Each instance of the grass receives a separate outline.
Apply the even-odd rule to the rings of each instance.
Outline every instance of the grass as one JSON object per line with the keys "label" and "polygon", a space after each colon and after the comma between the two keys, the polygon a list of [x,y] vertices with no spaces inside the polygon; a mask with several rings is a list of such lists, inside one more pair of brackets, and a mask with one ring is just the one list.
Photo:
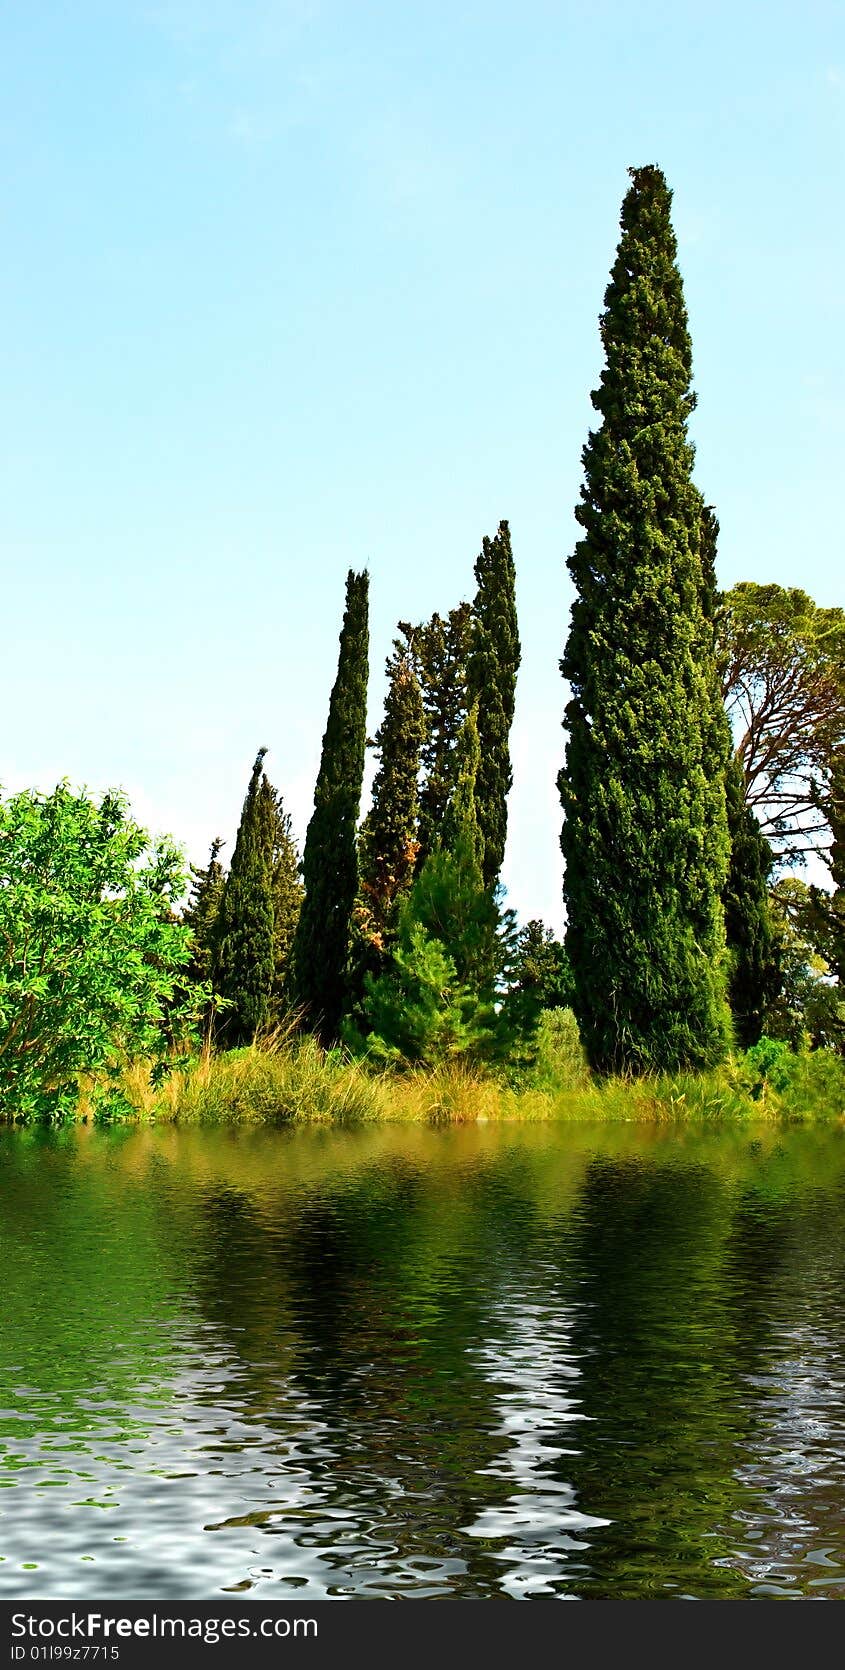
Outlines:
{"label": "grass", "polygon": [[[244,1049],[184,1059],[160,1089],[153,1088],[143,1063],[125,1070],[115,1110],[123,1117],[188,1124],[262,1122],[342,1125],[392,1121],[459,1124],[521,1120],[656,1122],[760,1119],[831,1122],[845,1118],[845,1061],[828,1051],[797,1054],[768,1040],[710,1073],[662,1075],[648,1078],[595,1080],[585,1064],[573,1016],[564,1010],[544,1016],[535,1062],[502,1076],[457,1063],[431,1068],[379,1069],[342,1051],[323,1051],[314,1039],[289,1027]],[[80,1118],[94,1116],[90,1096],[82,1093]]]}

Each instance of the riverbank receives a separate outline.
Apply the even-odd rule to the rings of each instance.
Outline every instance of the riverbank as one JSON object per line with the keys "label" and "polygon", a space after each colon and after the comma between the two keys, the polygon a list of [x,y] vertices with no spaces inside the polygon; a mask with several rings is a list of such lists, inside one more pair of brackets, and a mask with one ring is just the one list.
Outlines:
{"label": "riverbank", "polygon": [[[716,1071],[637,1078],[594,1079],[584,1061],[573,1017],[565,1010],[547,1015],[534,1061],[495,1070],[455,1063],[434,1068],[383,1068],[339,1050],[324,1051],[312,1036],[287,1031],[243,1049],[179,1058],[162,1084],[153,1084],[147,1062],[128,1066],[111,1087],[98,1082],[83,1086],[75,1119],[81,1123],[136,1122],[207,1124],[359,1125],[366,1123],[469,1124],[479,1122],[652,1122],[762,1119],[833,1123],[845,1120],[845,1061],[831,1051],[795,1052],[768,1039],[749,1052],[737,1053]],[[5,1109],[0,1119],[16,1123],[14,1109]]]}
{"label": "riverbank", "polygon": [[153,1088],[143,1064],[127,1069],[109,1105],[99,1107],[90,1090],[80,1099],[79,1119],[122,1118],[161,1122],[236,1124],[248,1122],[340,1125],[390,1121],[461,1124],[490,1121],[662,1121],[760,1118],[831,1122],[845,1120],[845,1062],[831,1051],[797,1053],[767,1041],[707,1074],[688,1073],[636,1079],[594,1079],[584,1062],[571,1019],[559,1014],[542,1038],[537,1058],[531,1065],[493,1073],[459,1064],[403,1070],[376,1068],[341,1051],[323,1051],[312,1037],[287,1035],[240,1050],[205,1054],[180,1063],[160,1087]]}

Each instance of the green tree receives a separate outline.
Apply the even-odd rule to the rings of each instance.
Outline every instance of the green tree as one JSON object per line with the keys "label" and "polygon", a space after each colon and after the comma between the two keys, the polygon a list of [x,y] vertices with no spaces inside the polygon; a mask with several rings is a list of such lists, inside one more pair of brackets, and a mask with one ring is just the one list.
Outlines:
{"label": "green tree", "polygon": [[603,421],[584,449],[585,482],[576,516],[584,532],[568,565],[577,593],[562,669],[570,684],[566,764],[558,779],[565,817],[561,842],[566,862],[567,944],[575,981],[575,1006],[588,1059],[598,1071],[641,1071],[706,1066],[723,1058],[729,1040],[721,895],[729,863],[722,736],[716,719],[713,623],[708,610],[706,556],[702,556],[704,504],[691,478],[693,455],[686,424],[693,407],[690,338],[670,214],[671,195],[659,168],[636,168],[622,209],[621,236],[600,322],[606,362],[593,402]]}
{"label": "green tree", "polygon": [[538,1012],[545,1010],[573,1007],[574,985],[571,967],[565,947],[539,919],[531,919],[517,935],[512,979],[514,987],[534,1004]]}
{"label": "green tree", "polygon": [[761,1038],[766,1012],[779,993],[781,978],[768,889],[773,862],[772,852],[751,809],[744,802],[742,769],[736,756],[731,757],[726,775],[728,825],[731,841],[730,863],[723,896],[729,964],[728,993],[737,1044],[747,1050]]}
{"label": "green tree", "polygon": [[845,746],[832,756],[829,775],[830,779],[827,806],[832,839],[827,857],[834,889],[827,908],[829,925],[828,936],[828,960],[840,986],[840,997],[845,986]]}
{"label": "green tree", "polygon": [[479,825],[484,845],[483,873],[486,886],[496,885],[504,858],[507,830],[507,803],[512,780],[509,740],[514,711],[516,682],[521,653],[518,631],[515,594],[515,572],[508,521],[501,521],[493,539],[485,537],[475,567],[477,589],[473,605],[467,671],[467,700],[477,705],[480,758],[476,792]]}
{"label": "green tree", "polygon": [[358,890],[358,867],[356,837],[366,746],[366,711],[368,668],[368,574],[349,572],[346,585],[346,605],[341,632],[338,670],[331,697],[312,814],[306,837],[303,861],[305,894],[293,946],[293,982],[297,1001],[304,1007],[309,1024],[327,1044],[337,1038],[346,992],[351,920]]}
{"label": "green tree", "polygon": [[426,733],[421,750],[422,781],[419,802],[417,870],[421,868],[428,854],[439,840],[443,820],[454,783],[454,751],[467,714],[467,669],[472,627],[472,610],[468,602],[462,602],[445,617],[435,613],[428,622],[415,626],[400,621],[399,630],[408,646],[421,687],[426,725]]}
{"label": "green tree", "polygon": [[426,734],[421,689],[407,646],[397,642],[386,664],[387,688],[384,716],[374,741],[380,764],[373,783],[371,808],[362,827],[359,845],[362,896],[366,936],[380,952],[385,949],[395,932],[399,903],[412,884],[418,848],[417,831],[419,796],[418,783],[421,750]]}
{"label": "green tree", "polygon": [[478,733],[474,706],[467,716],[455,749],[456,781],[442,821],[442,839],[429,854],[400,908],[397,939],[388,966],[379,975],[365,975],[362,1030],[372,1053],[404,1061],[433,1063],[452,1058],[489,1059],[503,1056],[514,1041],[519,1023],[512,1018],[506,996],[515,934],[513,912],[502,912],[493,890],[485,886],[481,866],[481,841],[474,794],[479,759]]}
{"label": "green tree", "polygon": [[769,1037],[789,1043],[793,1049],[827,1047],[843,1051],[845,1047],[845,1005],[840,987],[832,977],[828,916],[819,901],[830,898],[793,875],[786,875],[775,884],[770,895],[776,948],[781,974],[780,989],[767,1008],[763,1031]]}
{"label": "green tree", "polygon": [[192,939],[191,972],[194,978],[205,983],[212,979],[217,924],[225,883],[225,870],[219,859],[219,854],[224,844],[222,838],[218,837],[212,841],[207,867],[191,867],[192,886],[189,900],[183,915],[183,921],[191,929]]}
{"label": "green tree", "polygon": [[479,816],[478,787],[481,771],[481,756],[477,702],[473,702],[466,716],[453,753],[454,780],[449,800],[443,816],[435,849],[451,853],[463,845],[471,856],[474,880],[482,889],[486,887],[483,870],[485,846]]}
{"label": "green tree", "polygon": [[273,906],[270,861],[265,817],[262,810],[262,770],[266,749],[261,748],[256,756],[245,799],[229,872],[218,915],[213,970],[214,988],[227,1002],[220,1024],[220,1036],[228,1046],[238,1046],[249,1043],[268,1022],[274,971]]}
{"label": "green tree", "polygon": [[292,950],[303,897],[299,855],[293,833],[290,814],[285,810],[282,797],[264,775],[259,789],[260,811],[269,870],[273,920],[273,973],[268,1008],[268,1019],[271,1024],[280,1022],[291,1007],[291,964]]}
{"label": "green tree", "polygon": [[718,619],[719,657],[724,697],[736,740],[736,750],[743,770],[745,799],[780,858],[795,859],[830,842],[829,777],[832,759],[845,745],[845,610],[820,607],[801,589],[740,583],[724,595]]}
{"label": "green tree", "polygon": [[206,994],[190,982],[191,932],[174,914],[186,880],[183,856],[169,839],[154,841],[132,817],[124,797],[111,791],[98,804],[63,783],[47,796],[28,789],[0,802],[0,934],[6,951],[0,969],[0,1100],[5,1112],[21,1116],[74,1114],[83,1077],[98,1076],[93,1099],[103,1108],[120,1101],[115,1082],[127,1060],[151,1060],[156,1074],[166,1069],[170,1033],[189,1035]]}

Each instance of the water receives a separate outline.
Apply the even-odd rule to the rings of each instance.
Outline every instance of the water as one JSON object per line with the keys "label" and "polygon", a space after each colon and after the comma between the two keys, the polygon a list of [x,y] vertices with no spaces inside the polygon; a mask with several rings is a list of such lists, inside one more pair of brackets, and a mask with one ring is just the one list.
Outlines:
{"label": "water", "polygon": [[518,1126],[435,1131],[395,1126],[360,1132],[162,1129],[0,1131],[0,1598],[200,1598],[239,1592],[270,1600],[340,1597],[845,1597],[845,1136],[840,1131]]}

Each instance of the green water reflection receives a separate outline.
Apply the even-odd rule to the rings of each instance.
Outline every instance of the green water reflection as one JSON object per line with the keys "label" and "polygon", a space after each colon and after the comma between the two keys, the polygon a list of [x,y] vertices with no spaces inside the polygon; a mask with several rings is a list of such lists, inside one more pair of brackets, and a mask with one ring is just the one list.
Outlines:
{"label": "green water reflection", "polygon": [[3,1276],[0,1363],[0,1596],[200,1597],[239,1589],[271,1598],[344,1596],[831,1597],[845,1595],[845,1303],[845,1137],[834,1130],[497,1127],[437,1131],[392,1127],[356,1132],[172,1129],[0,1131],[0,1234]]}

